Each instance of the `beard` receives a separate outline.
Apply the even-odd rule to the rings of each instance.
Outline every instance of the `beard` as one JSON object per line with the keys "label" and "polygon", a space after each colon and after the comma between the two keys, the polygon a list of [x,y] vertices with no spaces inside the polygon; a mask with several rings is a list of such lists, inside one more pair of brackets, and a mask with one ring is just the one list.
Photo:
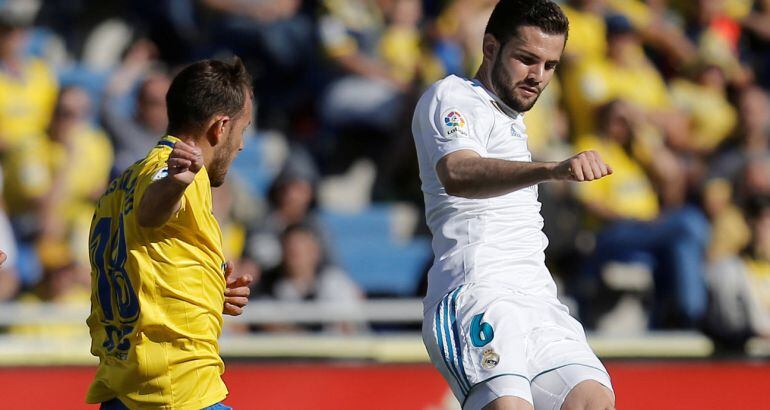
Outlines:
{"label": "beard", "polygon": [[233,147],[230,146],[234,144],[235,137],[229,134],[224,138],[227,138],[227,143],[220,146],[215,149],[211,163],[207,170],[209,175],[210,185],[213,187],[218,187],[224,184],[226,175],[237,150]]}
{"label": "beard", "polygon": [[541,91],[537,85],[527,81],[526,79],[514,85],[510,76],[503,66],[502,59],[497,58],[493,66],[491,80],[493,86],[499,97],[507,106],[520,113],[528,111],[533,107],[540,95],[540,92],[533,97],[526,99],[516,94],[516,87],[521,84],[536,88]]}

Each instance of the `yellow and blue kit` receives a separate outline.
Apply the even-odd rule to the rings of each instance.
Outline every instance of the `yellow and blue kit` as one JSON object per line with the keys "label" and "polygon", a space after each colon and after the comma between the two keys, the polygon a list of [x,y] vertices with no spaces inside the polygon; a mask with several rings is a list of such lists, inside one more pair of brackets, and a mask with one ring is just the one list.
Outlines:
{"label": "yellow and blue kit", "polygon": [[200,409],[221,401],[228,393],[221,377],[225,367],[219,355],[218,338],[221,334],[225,284],[221,230],[212,212],[211,187],[206,169],[202,168],[184,192],[179,211],[161,228],[145,228],[138,225],[136,210],[148,186],[167,174],[166,163],[177,138],[166,136],[148,154],[146,158],[134,164],[112,182],[98,203],[91,226],[89,244],[92,272],[91,313],[88,320],[92,342],[91,352],[101,360],[86,402],[98,403],[117,398],[132,409]]}

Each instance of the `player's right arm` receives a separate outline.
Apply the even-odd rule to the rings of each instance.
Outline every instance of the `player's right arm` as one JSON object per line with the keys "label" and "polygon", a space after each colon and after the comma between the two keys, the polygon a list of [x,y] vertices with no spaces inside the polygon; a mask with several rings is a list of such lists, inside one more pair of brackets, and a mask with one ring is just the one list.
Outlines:
{"label": "player's right arm", "polygon": [[448,154],[439,160],[435,168],[439,179],[449,195],[475,199],[499,196],[549,180],[592,181],[611,174],[612,170],[595,151],[584,151],[561,162],[522,162],[482,157],[477,152],[470,150],[460,150]]}
{"label": "player's right arm", "polygon": [[180,209],[182,198],[186,189],[194,180],[196,174],[203,166],[203,159],[201,150],[193,145],[179,141],[175,145],[167,161],[167,175],[151,183],[147,188],[140,201],[137,211],[137,220],[140,226],[150,228],[156,228],[162,226]]}

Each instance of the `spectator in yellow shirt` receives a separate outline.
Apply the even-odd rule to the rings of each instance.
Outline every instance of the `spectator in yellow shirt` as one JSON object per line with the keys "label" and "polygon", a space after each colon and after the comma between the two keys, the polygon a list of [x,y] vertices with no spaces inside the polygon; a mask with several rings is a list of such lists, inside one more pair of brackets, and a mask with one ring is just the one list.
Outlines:
{"label": "spectator in yellow shirt", "polygon": [[113,150],[108,138],[104,132],[90,123],[89,118],[92,108],[88,94],[82,89],[75,87],[67,87],[61,92],[49,130],[49,173],[51,180],[51,186],[45,196],[42,209],[42,236],[58,239],[69,240],[71,247],[76,250],[74,255],[79,262],[87,266],[87,240],[91,219],[96,201],[106,188],[113,159]]}
{"label": "spectator in yellow shirt", "polygon": [[0,10],[0,152],[14,149],[24,140],[30,138],[39,138],[43,133],[50,120],[58,89],[57,82],[51,69],[41,60],[24,56],[23,51],[26,42],[27,26],[31,21],[24,19],[18,19],[8,14],[7,10]]}
{"label": "spectator in yellow shirt", "polygon": [[9,208],[17,223],[23,229],[21,233],[24,240],[34,241],[42,237],[51,240],[71,241],[72,248],[78,251],[75,255],[81,263],[87,264],[87,236],[95,200],[105,189],[113,159],[112,147],[105,134],[89,122],[91,107],[89,96],[84,90],[76,87],[63,88],[58,100],[53,118],[48,129],[48,138],[34,139],[27,141],[18,148],[9,160],[9,167],[5,169],[7,185],[6,190]]}
{"label": "spectator in yellow shirt", "polygon": [[671,95],[673,104],[690,116],[691,132],[686,134],[691,138],[681,142],[681,148],[697,155],[708,155],[733,132],[737,122],[737,115],[735,109],[727,98],[727,84],[725,75],[720,66],[705,59],[701,59],[692,69],[693,81],[683,78],[674,79],[670,84]]}
{"label": "spectator in yellow shirt", "polygon": [[[675,326],[692,327],[700,325],[706,310],[707,299],[704,281],[704,256],[709,234],[709,225],[700,211],[691,207],[673,205],[681,196],[681,175],[676,168],[677,162],[670,159],[672,155],[662,146],[655,147],[654,156],[645,162],[637,160],[635,152],[643,150],[637,131],[639,123],[625,102],[613,101],[599,108],[598,135],[581,137],[577,145],[578,150],[590,144],[614,170],[613,176],[597,183],[579,185],[578,197],[585,205],[590,214],[602,222],[601,228],[597,235],[595,249],[586,262],[583,280],[589,290],[595,285],[601,269],[606,263],[612,261],[645,263],[654,272],[655,286],[655,300],[651,320],[651,327]],[[659,209],[659,194],[659,190],[664,209]],[[680,191],[679,197],[670,191]],[[587,303],[583,311],[591,309]],[[585,312],[591,320],[590,312]]]}
{"label": "spectator in yellow shirt", "polygon": [[607,45],[606,36],[606,28],[603,13],[603,1],[595,0],[569,0],[561,6],[570,23],[569,39],[564,52],[565,63],[576,63],[582,60],[589,60],[602,59],[606,54]]}
{"label": "spectator in yellow shirt", "polygon": [[613,99],[622,99],[636,106],[657,122],[663,123],[670,114],[664,113],[670,106],[668,91],[664,80],[659,72],[645,56],[640,39],[627,19],[621,15],[614,15],[606,17],[607,33],[607,53],[604,58],[585,60],[563,73],[564,97],[576,135],[588,133],[594,129],[595,108]]}

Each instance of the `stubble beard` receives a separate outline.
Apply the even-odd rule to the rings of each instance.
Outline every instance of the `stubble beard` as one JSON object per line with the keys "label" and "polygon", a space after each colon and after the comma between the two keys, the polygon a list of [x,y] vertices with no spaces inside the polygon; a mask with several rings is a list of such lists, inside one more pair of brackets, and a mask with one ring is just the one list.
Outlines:
{"label": "stubble beard", "polygon": [[[234,156],[231,152],[231,147],[227,146],[222,146],[220,149],[215,151],[213,157],[209,171],[210,186],[214,187],[218,187],[224,184],[226,175],[230,166]],[[227,134],[228,141],[231,141],[232,136]]]}
{"label": "stubble beard", "polygon": [[493,66],[491,80],[500,99],[508,106],[517,112],[522,113],[530,110],[538,100],[540,93],[530,100],[524,100],[516,95],[515,88],[518,84],[513,84],[510,77],[504,68],[500,58],[497,58]]}

